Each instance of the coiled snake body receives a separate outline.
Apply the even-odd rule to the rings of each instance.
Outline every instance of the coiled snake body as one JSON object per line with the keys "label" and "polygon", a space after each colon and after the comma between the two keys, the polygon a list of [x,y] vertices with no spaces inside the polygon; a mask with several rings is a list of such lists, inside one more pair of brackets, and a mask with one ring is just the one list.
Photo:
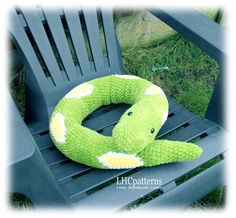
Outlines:
{"label": "coiled snake body", "polygon": [[[195,144],[184,142],[165,140],[155,140],[155,137],[167,118],[168,114],[168,102],[166,97],[161,88],[144,79],[136,76],[126,75],[111,75],[86,82],[74,88],[60,100],[53,112],[50,121],[49,128],[51,137],[54,143],[63,154],[75,161],[92,167],[106,169],[112,169],[133,168],[143,166],[152,166],[172,162],[191,160],[199,157],[203,150]],[[121,117],[118,123],[113,129],[111,137],[102,135],[92,130],[81,125],[82,121],[92,112],[103,105],[123,103],[132,105]]]}

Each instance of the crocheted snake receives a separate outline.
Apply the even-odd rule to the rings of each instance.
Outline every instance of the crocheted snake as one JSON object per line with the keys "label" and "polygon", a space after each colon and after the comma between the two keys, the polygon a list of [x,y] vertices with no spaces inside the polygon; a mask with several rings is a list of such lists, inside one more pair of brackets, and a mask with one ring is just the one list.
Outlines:
{"label": "crocheted snake", "polygon": [[[155,140],[155,137],[167,118],[168,114],[168,102],[166,97],[161,88],[144,79],[136,76],[126,75],[112,75],[89,81],[79,85],[73,89],[61,99],[55,108],[52,114],[49,125],[50,135],[57,148],[65,155],[72,160],[92,167],[106,169],[114,169],[133,168],[143,166],[147,167],[172,162],[191,160],[199,157],[202,153],[202,149],[195,144],[184,142],[165,140]],[[82,121],[92,112],[103,105],[123,103],[133,105],[127,109],[113,129],[111,137],[102,135],[92,130],[81,125]]]}

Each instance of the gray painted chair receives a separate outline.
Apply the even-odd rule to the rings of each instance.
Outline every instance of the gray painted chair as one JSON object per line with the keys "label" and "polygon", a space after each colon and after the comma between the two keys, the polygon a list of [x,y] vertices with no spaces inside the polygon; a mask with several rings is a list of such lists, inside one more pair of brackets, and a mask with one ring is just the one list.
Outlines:
{"label": "gray painted chair", "polygon": [[[111,206],[115,209],[123,208],[157,191],[152,189],[126,190],[116,190],[116,177],[128,175],[134,178],[162,178],[162,183],[159,196],[145,203],[139,208],[165,206],[186,206],[203,197],[217,187],[224,184],[224,147],[223,110],[222,106],[223,92],[223,58],[225,54],[222,42],[222,34],[223,28],[197,12],[193,11],[179,13],[160,10],[151,12],[198,46],[218,61],[221,68],[221,72],[208,108],[205,119],[201,119],[169,97],[170,108],[168,120],[157,136],[174,140],[188,141],[198,139],[196,143],[204,149],[204,153],[199,159],[188,162],[168,164],[149,168],[141,168],[134,170],[97,170],[71,161],[58,151],[50,139],[48,129],[48,121],[51,113],[60,98],[72,88],[78,84],[91,79],[112,74],[123,74],[124,70],[121,57],[121,51],[116,37],[113,20],[113,15],[111,11],[101,11],[97,14],[96,10],[62,10],[49,11],[38,8],[34,11],[20,10],[12,11],[11,15],[10,36],[15,45],[25,67],[26,75],[26,117],[23,121],[11,97],[10,98],[10,108],[12,115],[11,157],[10,161],[11,181],[10,191],[22,193],[29,197],[36,207],[43,206],[51,207],[57,205],[81,207],[89,206],[98,207],[107,207]],[[84,121],[84,125],[105,135],[111,135],[112,129],[128,106],[122,105],[112,105],[98,109]],[[217,164],[181,183],[176,182],[183,176],[218,156],[222,159]],[[101,36],[105,38],[105,51],[101,45]],[[101,33],[97,23],[101,23]]]}

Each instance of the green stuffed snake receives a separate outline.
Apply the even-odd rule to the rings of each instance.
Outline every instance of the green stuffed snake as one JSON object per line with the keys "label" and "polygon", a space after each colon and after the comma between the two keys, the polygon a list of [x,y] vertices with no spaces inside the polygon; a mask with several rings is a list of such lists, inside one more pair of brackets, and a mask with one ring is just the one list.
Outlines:
{"label": "green stuffed snake", "polygon": [[[155,137],[167,118],[168,114],[168,102],[163,90],[159,87],[146,80],[136,76],[126,75],[111,75],[86,82],[75,87],[59,101],[52,114],[49,125],[50,135],[57,148],[66,156],[72,160],[92,167],[104,169],[116,169],[133,168],[143,166],[147,167],[172,162],[176,162],[188,160],[192,160],[199,157],[202,153],[202,149],[193,143],[165,140],[155,140]],[[113,129],[112,136],[104,136],[86,127],[82,126],[82,121],[92,112],[101,106],[120,103],[124,103],[132,105],[129,109],[127,109]]]}

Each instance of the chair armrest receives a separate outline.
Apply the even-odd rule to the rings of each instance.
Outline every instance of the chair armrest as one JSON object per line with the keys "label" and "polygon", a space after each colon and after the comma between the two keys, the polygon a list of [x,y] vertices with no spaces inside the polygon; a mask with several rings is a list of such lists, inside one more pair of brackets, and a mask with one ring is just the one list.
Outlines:
{"label": "chair armrest", "polygon": [[224,43],[224,34],[226,34],[226,29],[220,25],[211,20],[207,17],[196,10],[190,9],[186,11],[170,10],[159,9],[157,10],[149,10],[152,14],[160,19],[175,30],[182,35],[187,39],[192,42],[210,56],[216,60],[219,65],[220,69],[220,75],[219,75],[210,101],[208,107],[205,117],[221,126],[225,127],[224,112],[224,105],[225,95],[224,80],[225,76],[224,61],[227,55],[228,55],[225,48]]}
{"label": "chair armrest", "polygon": [[225,28],[218,24],[213,21],[206,16],[199,12],[193,9],[189,9],[185,11],[171,10],[167,10],[160,9],[156,10],[149,10],[152,14],[160,19],[164,22],[182,35],[187,39],[192,42],[209,55],[213,58],[221,65],[222,59],[226,54],[224,43],[224,33],[226,32]]}
{"label": "chair armrest", "polygon": [[25,159],[26,159],[31,156],[34,152],[36,148],[35,145],[33,138],[27,127],[20,114],[12,98],[12,97],[9,96],[10,102],[9,100],[10,120],[10,127],[9,125],[10,139],[10,163],[8,163],[10,166]]}

